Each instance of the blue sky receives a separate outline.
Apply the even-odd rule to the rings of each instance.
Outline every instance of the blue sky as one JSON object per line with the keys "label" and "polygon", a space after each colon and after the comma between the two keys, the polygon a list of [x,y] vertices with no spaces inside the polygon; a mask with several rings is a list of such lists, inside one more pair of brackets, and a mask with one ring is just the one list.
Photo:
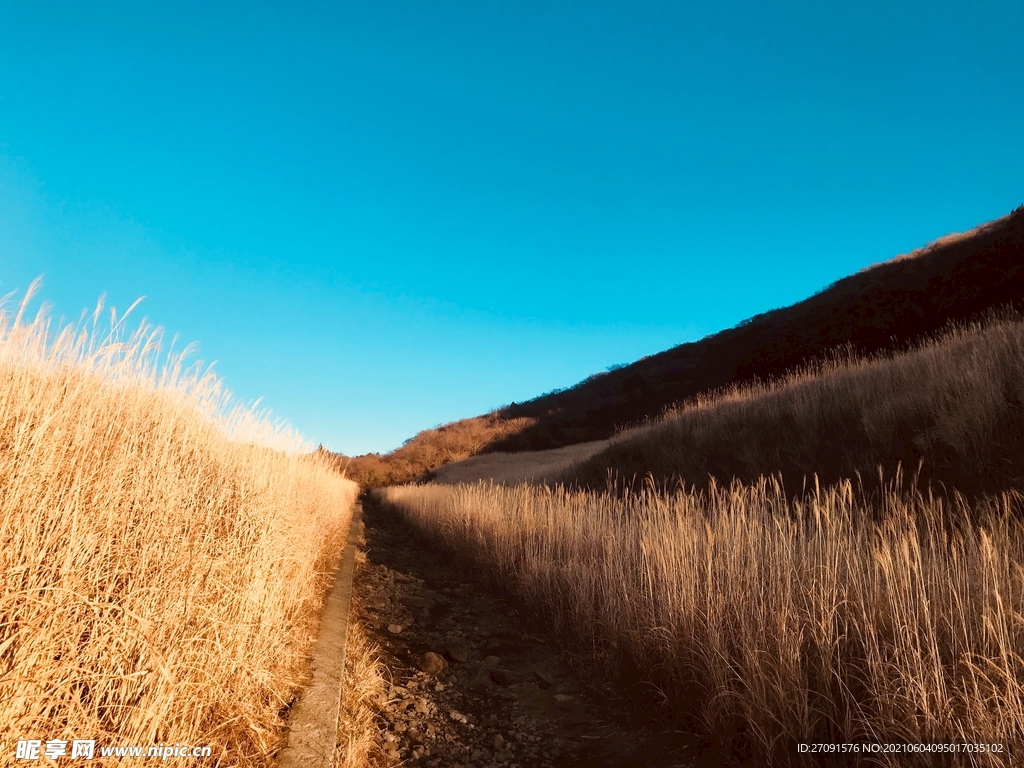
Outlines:
{"label": "blue sky", "polygon": [[101,295],[120,308],[145,295],[141,313],[185,341],[195,341],[240,399],[262,401],[316,442],[347,454],[391,449],[419,430],[574,383],[594,372],[733,325],[748,316],[799,300],[852,271],[1003,214],[1024,202],[1024,4],[959,2],[613,3],[486,2],[244,3],[57,3],[0,1],[0,293],[24,289],[39,274],[56,313],[75,318]]}

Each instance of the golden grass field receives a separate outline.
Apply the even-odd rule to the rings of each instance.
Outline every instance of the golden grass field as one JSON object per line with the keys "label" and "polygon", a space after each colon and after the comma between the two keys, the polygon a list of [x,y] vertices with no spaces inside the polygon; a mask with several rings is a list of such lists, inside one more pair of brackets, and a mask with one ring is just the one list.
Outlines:
{"label": "golden grass field", "polygon": [[[1009,316],[962,328],[903,353],[860,360],[841,356],[770,383],[738,387],[684,403],[663,418],[604,441],[527,454],[489,454],[439,469],[434,484],[385,488],[375,492],[422,532],[473,559],[544,614],[556,631],[624,682],[657,691],[679,712],[698,712],[713,733],[769,763],[790,761],[793,741],[976,742],[1012,748],[1024,737],[1024,500],[1018,491],[1024,471],[1024,321]],[[285,714],[304,681],[306,658],[350,522],[358,486],[337,472],[337,459],[308,447],[289,427],[231,398],[216,375],[160,349],[160,332],[144,327],[130,334],[112,313],[107,331],[99,311],[76,325],[55,326],[44,313],[28,318],[21,308],[0,307],[0,758],[13,757],[18,739],[95,739],[98,745],[207,744],[221,766],[270,766],[285,737]],[[352,623],[336,765],[354,768],[372,764],[379,750],[375,710],[385,675],[360,625]],[[969,754],[950,763],[1003,765],[1005,755]],[[900,464],[914,471],[914,482],[900,480]],[[604,490],[610,473],[626,481]]]}
{"label": "golden grass field", "polygon": [[[1013,453],[1024,424],[1024,325],[1012,319],[961,329],[901,356],[863,360],[840,359],[769,385],[736,389],[686,405],[662,421],[621,436],[583,465],[583,477],[600,487],[476,484],[403,486],[375,492],[417,528],[471,558],[544,614],[551,625],[625,681],[655,686],[678,711],[699,712],[713,732],[757,753],[766,762],[787,763],[797,741],[975,742],[1019,746],[1024,732],[1024,497],[1012,489],[1024,457]],[[871,471],[870,456],[895,457],[909,443],[944,481],[960,475],[971,489],[983,488],[987,473],[1005,485],[1001,491],[962,497],[951,484],[934,488],[901,480],[899,470],[859,480],[851,469]],[[770,474],[780,469],[813,471],[816,450],[834,482],[784,485]],[[601,491],[607,467],[653,467],[651,479]],[[713,457],[745,480],[704,478],[701,487],[665,482],[674,475],[697,482]],[[954,764],[1005,764],[1006,755],[942,756]],[[577,466],[561,476],[567,482],[581,476]],[[889,759],[889,765],[907,765],[906,755]]]}
{"label": "golden grass field", "polygon": [[99,308],[90,321],[56,328],[44,313],[28,320],[23,305],[0,312],[0,743],[0,763],[13,761],[17,739],[68,740],[95,739],[98,745],[208,744],[220,765],[269,766],[285,735],[282,715],[302,684],[305,660],[348,528],[357,488],[323,461],[303,453],[308,449],[294,432],[250,407],[234,403],[214,374],[160,353],[160,332],[143,329],[127,336],[111,316],[111,331],[103,331]]}

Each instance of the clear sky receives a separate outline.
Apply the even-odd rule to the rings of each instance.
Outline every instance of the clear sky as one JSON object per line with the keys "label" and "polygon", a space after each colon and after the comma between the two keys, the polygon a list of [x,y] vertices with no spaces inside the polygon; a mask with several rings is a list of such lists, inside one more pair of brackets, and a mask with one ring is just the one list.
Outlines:
{"label": "clear sky", "polygon": [[102,294],[122,309],[141,295],[146,318],[199,347],[240,399],[259,399],[315,441],[348,454],[392,449],[416,431],[577,382],[592,373],[733,325],[748,316],[799,300],[856,269],[1001,215],[1024,202],[1024,2],[1004,2],[489,2],[119,2],[0,1],[0,293],[24,289],[39,274],[56,313],[75,318]]}

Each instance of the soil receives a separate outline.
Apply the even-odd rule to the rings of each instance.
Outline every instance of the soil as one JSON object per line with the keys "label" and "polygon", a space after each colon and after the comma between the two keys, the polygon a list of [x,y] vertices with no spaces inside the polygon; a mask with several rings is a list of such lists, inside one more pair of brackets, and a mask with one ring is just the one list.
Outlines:
{"label": "soil", "polygon": [[583,659],[566,652],[549,636],[532,612],[486,582],[479,571],[415,536],[398,517],[367,500],[364,505],[366,547],[355,577],[356,617],[379,646],[392,679],[386,702],[381,702],[381,720],[388,765],[421,765],[430,768],[553,768],[583,766],[590,768],[650,768],[722,764],[705,751],[696,737],[666,723],[601,680]]}

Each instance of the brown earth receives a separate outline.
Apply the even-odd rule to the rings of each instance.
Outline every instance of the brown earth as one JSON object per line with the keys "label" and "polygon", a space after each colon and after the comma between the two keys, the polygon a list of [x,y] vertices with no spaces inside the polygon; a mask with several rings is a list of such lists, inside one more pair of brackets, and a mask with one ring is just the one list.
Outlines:
{"label": "brown earth", "polygon": [[479,572],[417,539],[396,516],[367,501],[365,505],[366,554],[356,571],[354,615],[379,647],[392,679],[387,701],[381,704],[380,725],[384,734],[385,765],[420,765],[432,768],[483,768],[493,766],[529,768],[611,768],[728,765],[711,747],[649,703],[646,707],[599,680],[587,663],[559,649],[527,607],[515,604],[482,579]]}

